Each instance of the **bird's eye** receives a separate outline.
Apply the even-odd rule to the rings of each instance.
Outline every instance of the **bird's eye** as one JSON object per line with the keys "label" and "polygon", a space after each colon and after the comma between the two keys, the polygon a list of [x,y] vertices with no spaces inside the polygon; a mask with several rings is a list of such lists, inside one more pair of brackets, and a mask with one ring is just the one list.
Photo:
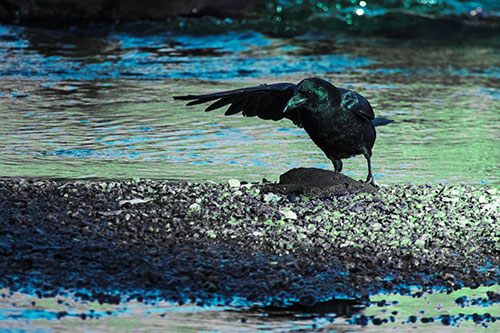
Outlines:
{"label": "bird's eye", "polygon": [[306,96],[312,96],[313,93],[312,90],[306,90],[305,92]]}

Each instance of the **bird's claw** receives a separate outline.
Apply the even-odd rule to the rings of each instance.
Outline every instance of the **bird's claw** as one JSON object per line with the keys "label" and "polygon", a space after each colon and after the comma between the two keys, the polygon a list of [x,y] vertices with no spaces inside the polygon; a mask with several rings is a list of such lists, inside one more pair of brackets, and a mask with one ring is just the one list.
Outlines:
{"label": "bird's claw", "polygon": [[379,186],[375,181],[373,177],[374,176],[368,176],[366,181],[364,182],[367,184],[369,184],[377,188],[379,188]]}

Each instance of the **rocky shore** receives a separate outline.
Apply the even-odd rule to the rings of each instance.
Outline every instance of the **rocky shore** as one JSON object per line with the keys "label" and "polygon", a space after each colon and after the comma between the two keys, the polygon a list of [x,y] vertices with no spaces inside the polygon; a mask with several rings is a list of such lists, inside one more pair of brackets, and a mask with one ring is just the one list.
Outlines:
{"label": "rocky shore", "polygon": [[311,306],[337,297],[367,301],[370,296],[382,291],[410,294],[409,286],[419,286],[424,290],[446,289],[450,291],[466,287],[497,284],[499,279],[500,249],[500,189],[487,186],[410,185],[373,188],[358,182],[345,186],[346,178],[340,177],[337,184],[284,184],[247,184],[234,180],[226,184],[175,182],[154,179],[118,180],[61,180],[6,178],[0,180],[0,288],[33,292],[42,297],[70,291],[78,298],[108,303],[116,303],[129,299],[144,301],[160,299],[201,304],[237,304],[276,306],[295,304]]}

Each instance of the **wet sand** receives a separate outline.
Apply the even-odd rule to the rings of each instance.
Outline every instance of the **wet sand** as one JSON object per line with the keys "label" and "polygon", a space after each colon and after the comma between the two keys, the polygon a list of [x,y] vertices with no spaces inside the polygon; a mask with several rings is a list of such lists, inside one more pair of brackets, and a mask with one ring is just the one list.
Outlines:
{"label": "wet sand", "polygon": [[[74,292],[74,298],[112,304],[134,299],[145,302],[163,300],[201,305],[236,304],[267,307],[299,306],[306,309],[336,298],[346,298],[362,304],[380,292],[411,294],[410,286],[418,286],[424,291],[446,290],[450,292],[466,287],[474,288],[499,284],[500,236],[499,222],[500,190],[486,186],[383,186],[374,191],[333,192],[300,190],[278,191],[268,184],[242,184],[233,180],[229,184],[173,182],[153,179],[119,180],[60,180],[7,178],[0,180],[0,287],[15,291],[33,292],[40,297],[53,297],[63,292]],[[500,295],[492,291],[487,295],[491,302],[500,301]]]}

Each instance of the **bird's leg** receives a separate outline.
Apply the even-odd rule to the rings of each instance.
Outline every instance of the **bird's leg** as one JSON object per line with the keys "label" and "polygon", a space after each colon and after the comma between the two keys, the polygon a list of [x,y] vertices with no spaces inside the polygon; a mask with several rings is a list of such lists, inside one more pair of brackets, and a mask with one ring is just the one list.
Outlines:
{"label": "bird's leg", "polygon": [[332,158],[330,158],[334,166],[335,171],[340,173],[342,169],[343,165],[341,159],[337,159],[330,157]]}
{"label": "bird's leg", "polygon": [[366,183],[370,184],[376,187],[378,187],[373,177],[371,166],[371,151],[367,150],[369,149],[364,149],[364,155],[367,161],[368,167],[368,173],[366,181]]}

